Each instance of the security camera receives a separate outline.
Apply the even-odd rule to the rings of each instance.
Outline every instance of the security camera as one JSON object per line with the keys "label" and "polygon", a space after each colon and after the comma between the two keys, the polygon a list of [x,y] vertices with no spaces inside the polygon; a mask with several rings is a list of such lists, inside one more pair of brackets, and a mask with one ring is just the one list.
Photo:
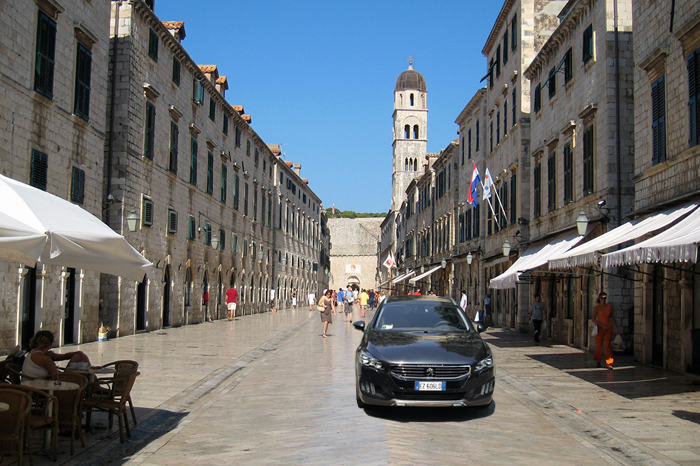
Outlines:
{"label": "security camera", "polygon": [[606,205],[606,200],[602,200],[597,203],[598,207],[602,207]]}

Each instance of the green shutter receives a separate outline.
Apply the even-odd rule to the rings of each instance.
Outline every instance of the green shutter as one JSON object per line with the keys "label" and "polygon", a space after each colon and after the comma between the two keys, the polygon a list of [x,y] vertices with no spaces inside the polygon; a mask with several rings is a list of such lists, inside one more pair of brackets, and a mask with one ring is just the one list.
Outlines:
{"label": "green shutter", "polygon": [[174,234],[177,232],[178,226],[178,215],[176,211],[172,209],[168,209],[168,233],[170,234]]}
{"label": "green shutter", "polygon": [[78,167],[72,167],[71,188],[71,201],[81,204],[84,202],[85,180],[85,171],[77,168]]}
{"label": "green shutter", "polygon": [[144,152],[144,156],[152,160],[153,160],[154,156],[155,132],[155,127],[156,107],[150,102],[146,103],[145,133]]}
{"label": "green shutter", "polygon": [[74,113],[81,118],[87,121],[89,117],[91,74],[91,69],[92,57],[88,49],[81,44],[78,44],[76,66],[75,96],[74,109]]}
{"label": "green shutter", "polygon": [[47,187],[47,177],[48,165],[47,154],[32,149],[31,162],[30,185],[39,189],[46,191]]}
{"label": "green shutter", "polygon": [[197,186],[197,157],[198,145],[196,139],[192,138],[191,141],[191,145],[190,168],[190,184]]}
{"label": "green shutter", "polygon": [[181,64],[179,60],[174,56],[173,57],[172,82],[178,86],[180,86],[181,70]]}
{"label": "green shutter", "polygon": [[145,226],[149,226],[149,227],[153,225],[154,217],[154,204],[152,200],[144,198],[142,204],[142,225]]}
{"label": "green shutter", "polygon": [[56,23],[45,14],[39,11],[36,52],[35,75],[34,90],[50,99],[53,97],[53,90],[55,61]]}
{"label": "green shutter", "polygon": [[149,45],[148,53],[150,58],[157,62],[158,61],[158,57],[159,39],[157,33],[153,29],[149,29],[149,42],[148,47]]}
{"label": "green shutter", "polygon": [[170,149],[169,171],[175,174],[177,173],[178,165],[178,159],[179,137],[179,129],[177,125],[174,121],[171,121]]}

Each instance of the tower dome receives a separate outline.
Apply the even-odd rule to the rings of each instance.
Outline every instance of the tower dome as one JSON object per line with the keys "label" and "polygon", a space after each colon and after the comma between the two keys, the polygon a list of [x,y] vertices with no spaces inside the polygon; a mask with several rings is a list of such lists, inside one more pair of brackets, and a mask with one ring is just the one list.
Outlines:
{"label": "tower dome", "polygon": [[399,75],[396,82],[395,91],[412,90],[417,90],[423,92],[427,91],[425,79],[421,74],[413,69],[412,64],[410,64],[408,69]]}

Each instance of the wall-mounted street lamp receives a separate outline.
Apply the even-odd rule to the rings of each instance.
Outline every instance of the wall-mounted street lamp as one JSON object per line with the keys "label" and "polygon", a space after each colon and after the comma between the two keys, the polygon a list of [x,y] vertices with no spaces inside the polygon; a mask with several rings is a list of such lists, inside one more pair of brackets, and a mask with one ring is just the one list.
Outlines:
{"label": "wall-mounted street lamp", "polygon": [[425,272],[425,267],[426,266],[422,265],[420,271],[421,269],[421,274]]}
{"label": "wall-mounted street lamp", "polygon": [[217,250],[219,246],[219,239],[215,234],[213,237],[212,235],[211,241],[210,241],[212,249]]}
{"label": "wall-mounted street lamp", "polygon": [[578,234],[582,236],[586,234],[587,227],[589,222],[589,220],[586,215],[582,210],[576,220],[576,227],[577,225]]}
{"label": "wall-mounted street lamp", "polygon": [[472,251],[469,251],[466,257],[467,263],[469,265],[471,265],[473,261],[473,256],[471,252]]}
{"label": "wall-mounted street lamp", "polygon": [[443,269],[446,268],[447,263],[445,259],[444,258],[441,262],[441,266]]}
{"label": "wall-mounted street lamp", "polygon": [[507,238],[506,238],[502,247],[502,251],[504,256],[509,256],[511,250],[511,246]]}
{"label": "wall-mounted street lamp", "polygon": [[138,224],[140,220],[139,215],[133,210],[127,215],[126,220],[128,229],[132,232],[136,232],[137,230]]}

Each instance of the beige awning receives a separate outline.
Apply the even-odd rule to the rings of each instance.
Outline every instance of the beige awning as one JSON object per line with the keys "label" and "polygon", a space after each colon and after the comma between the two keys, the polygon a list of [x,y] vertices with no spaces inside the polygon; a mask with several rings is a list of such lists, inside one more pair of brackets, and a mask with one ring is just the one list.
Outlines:
{"label": "beige awning", "polygon": [[396,284],[415,274],[415,270],[413,270],[411,271],[398,276],[391,280],[392,284]]}
{"label": "beige awning", "polygon": [[573,267],[583,267],[595,264],[606,249],[638,238],[667,226],[696,209],[698,204],[692,203],[681,207],[667,210],[643,219],[631,221],[619,226],[608,232],[549,260],[549,270],[567,269]]}
{"label": "beige awning", "polygon": [[500,289],[515,288],[519,277],[522,272],[536,268],[547,263],[550,258],[560,255],[574,246],[584,238],[582,236],[572,232],[570,233],[564,233],[550,240],[542,240],[537,242],[530,246],[518,260],[508,269],[502,274],[490,280],[489,288]]}
{"label": "beige awning", "polygon": [[698,263],[698,243],[700,243],[700,209],[696,209],[685,218],[665,231],[637,244],[624,249],[603,255],[601,259],[602,267],[608,267],[646,263],[654,263],[661,262],[665,263],[682,262]]}
{"label": "beige awning", "polygon": [[428,276],[430,275],[439,269],[443,267],[440,265],[437,266],[409,280],[409,283],[414,284],[419,281],[423,278]]}

